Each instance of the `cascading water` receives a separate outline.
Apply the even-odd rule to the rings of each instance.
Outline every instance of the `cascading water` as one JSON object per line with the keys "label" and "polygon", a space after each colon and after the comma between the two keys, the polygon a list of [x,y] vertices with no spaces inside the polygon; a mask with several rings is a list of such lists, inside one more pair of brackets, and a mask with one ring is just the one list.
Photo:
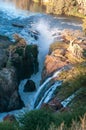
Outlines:
{"label": "cascading water", "polygon": [[[61,82],[59,81],[55,83],[53,83],[55,84],[49,87],[51,88],[47,88],[49,89],[45,91],[43,97],[42,95],[43,99],[42,97],[40,101],[39,101],[37,106],[36,107],[36,109],[40,108],[43,103],[48,103],[52,98],[54,94],[54,92],[58,86],[59,87],[61,84]],[[38,96],[37,98],[39,98]],[[36,100],[35,103],[36,104]],[[46,88],[46,85],[45,86]],[[41,86],[40,85],[40,87],[41,87]]]}
{"label": "cascading water", "polygon": [[[6,113],[0,113],[0,119],[2,119],[5,115],[10,114],[14,114],[17,118],[18,114],[22,114],[26,111],[33,109],[35,103],[35,107],[38,108],[40,107],[43,102],[46,103],[50,100],[53,94],[57,87],[61,85],[61,82],[57,82],[49,87],[48,86],[49,81],[57,76],[61,72],[59,71],[55,72],[52,76],[45,80],[45,81],[40,87],[41,73],[43,67],[43,63],[46,55],[47,55],[50,44],[55,40],[60,40],[61,38],[60,32],[64,29],[67,28],[81,29],[81,27],[80,23],[76,22],[77,26],[73,25],[74,23],[69,20],[71,25],[67,25],[67,18],[58,17],[58,18],[43,14],[37,13],[33,13],[29,11],[24,11],[18,10],[18,13],[14,6],[13,7],[11,2],[10,12],[9,9],[9,8],[4,5],[0,3],[0,34],[7,36],[13,40],[12,34],[17,33],[24,37],[27,42],[27,43],[36,44],[38,45],[39,55],[38,54],[39,66],[39,71],[37,74],[33,74],[30,79],[34,81],[36,85],[38,91],[32,92],[27,93],[23,92],[24,87],[28,79],[24,79],[24,80],[20,82],[19,89],[19,91],[21,98],[23,101],[25,105],[25,107],[20,110],[17,110]],[[25,28],[16,28],[12,26],[13,22],[15,22],[19,24],[21,23],[24,27]],[[34,31],[38,32],[38,34],[37,39],[31,36],[29,32],[31,32],[31,29],[33,33]],[[38,100],[39,98],[40,93],[44,94],[43,95],[40,100]],[[34,100],[35,98],[35,102]]]}
{"label": "cascading water", "polygon": [[48,85],[49,81],[50,81],[54,78],[58,76],[58,74],[62,71],[60,70],[58,71],[57,71],[52,75],[54,76],[52,76],[47,79],[46,80],[39,88],[36,95],[34,103],[34,107],[36,107],[38,104],[38,107],[40,103],[38,103],[42,101],[40,101],[42,97],[43,97],[45,92],[49,89],[50,86]]}
{"label": "cascading water", "polygon": [[[35,24],[33,28],[38,32],[39,32],[39,36],[37,41],[36,42],[38,43],[34,43],[38,45],[38,49],[39,53],[38,54],[39,68],[39,72],[37,74],[33,74],[30,79],[34,81],[36,85],[36,87],[38,91],[36,92],[31,93],[27,93],[27,96],[24,96],[26,93],[23,92],[24,86],[26,82],[26,80],[23,80],[19,86],[20,90],[19,88],[20,91],[19,92],[21,96],[23,101],[24,101],[26,107],[27,105],[28,107],[27,103],[27,98],[28,100],[28,102],[31,102],[32,101],[31,107],[29,103],[29,105],[29,108],[27,109],[31,109],[34,108],[34,102],[37,102],[33,100],[36,99],[37,101],[40,91],[43,93],[48,89],[46,86],[49,81],[54,78],[59,74],[61,70],[57,71],[54,75],[53,73],[53,76],[49,78],[40,86],[39,83],[40,85],[41,76],[41,72],[43,67],[43,63],[46,55],[47,55],[50,44],[54,41],[54,37],[52,36],[52,32],[54,33],[56,32],[51,31],[49,25],[49,23],[45,21],[46,20],[42,18],[37,24]],[[25,31],[24,29],[22,32],[22,36]],[[36,94],[36,97],[33,96]],[[45,91],[43,90],[45,87]],[[22,84],[23,82],[23,86]],[[32,94],[32,98],[31,96]],[[26,32],[27,34],[27,31]]]}

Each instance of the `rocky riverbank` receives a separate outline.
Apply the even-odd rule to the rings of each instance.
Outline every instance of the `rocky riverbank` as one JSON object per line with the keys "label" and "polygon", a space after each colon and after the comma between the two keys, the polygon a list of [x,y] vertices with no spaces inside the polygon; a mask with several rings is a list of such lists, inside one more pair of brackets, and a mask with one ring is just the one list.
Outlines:
{"label": "rocky riverbank", "polygon": [[[19,37],[17,34],[13,37],[15,37],[15,41],[14,43],[10,42],[9,38],[2,36],[0,36],[0,112],[9,111],[22,108],[24,105],[20,98],[18,91],[18,86],[21,79],[28,78],[34,73],[36,73],[38,70],[38,62],[37,57],[38,53],[37,46],[35,45],[26,45],[26,43],[24,39]],[[30,91],[32,91],[31,89]]]}
{"label": "rocky riverbank", "polygon": [[[52,99],[48,104],[44,104],[41,106],[55,111],[56,111],[59,109],[63,110],[61,111],[66,110],[61,106],[61,102],[62,102],[73,94],[75,94],[75,97],[67,103],[67,107],[68,105],[70,109],[76,109],[75,108],[76,106],[78,110],[80,107],[80,103],[85,105],[86,106],[85,100],[86,98],[86,70],[86,39],[85,35],[81,32],[79,31],[65,30],[62,34],[63,41],[61,42],[56,42],[50,45],[49,53],[46,57],[42,74],[42,79],[41,83],[43,82],[57,70],[61,69],[61,68],[65,67],[65,69],[59,76],[59,78],[55,78],[54,81],[55,79],[54,83],[55,82],[59,80],[62,80],[63,82],[60,88],[57,88],[57,89],[54,96],[55,96],[55,99]],[[70,110],[69,109],[65,109],[68,110]]]}

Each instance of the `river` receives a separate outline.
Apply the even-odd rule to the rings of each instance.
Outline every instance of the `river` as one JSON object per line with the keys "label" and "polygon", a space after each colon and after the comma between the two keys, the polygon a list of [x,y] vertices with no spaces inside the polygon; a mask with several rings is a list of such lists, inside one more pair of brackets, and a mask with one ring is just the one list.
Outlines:
{"label": "river", "polygon": [[[45,6],[39,4],[35,4],[29,0],[0,0],[0,35],[4,35],[9,37],[10,39],[10,40],[14,41],[13,34],[17,33],[23,37],[27,42],[27,44],[36,44],[38,45],[39,53],[38,60],[39,58],[39,71],[36,75],[32,75],[31,78],[36,84],[37,89],[39,90],[39,83],[41,79],[41,73],[43,66],[44,59],[48,51],[50,44],[55,40],[61,40],[60,37],[59,33],[65,29],[83,30],[82,29],[82,20],[78,18],[74,17],[58,16],[54,16],[47,14],[46,13]],[[32,109],[34,100],[35,98],[35,94],[37,94],[37,92],[29,93],[25,94],[24,92],[23,94],[23,89],[24,85],[27,80],[28,79],[25,79],[20,83],[19,88],[19,92],[21,97],[25,104],[25,107],[18,111],[17,110],[10,112],[12,114],[14,113],[17,117],[19,112],[23,113],[24,111]],[[38,40],[34,39],[30,34],[31,31],[38,31],[40,35],[39,36]],[[7,113],[0,113],[0,119],[2,119],[5,115],[9,114]],[[50,90],[48,90],[47,91],[47,96],[49,91],[49,95],[51,96],[51,95],[50,91],[52,91],[52,89]],[[56,89],[56,84],[53,86],[53,90],[54,92],[54,86],[55,86]],[[14,24],[18,25],[20,26],[13,26]],[[28,102],[30,103],[29,105],[28,107]],[[56,35],[56,36],[54,35],[55,33]],[[42,84],[47,84],[45,83],[44,83]]]}

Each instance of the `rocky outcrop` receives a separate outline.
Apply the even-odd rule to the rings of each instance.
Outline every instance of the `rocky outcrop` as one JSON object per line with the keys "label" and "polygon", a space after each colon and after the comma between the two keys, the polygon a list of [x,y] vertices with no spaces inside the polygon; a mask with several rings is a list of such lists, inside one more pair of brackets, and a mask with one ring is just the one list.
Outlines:
{"label": "rocky outcrop", "polygon": [[32,80],[28,80],[24,87],[24,92],[32,92],[36,90],[36,88],[35,84]]}
{"label": "rocky outcrop", "polygon": [[20,109],[23,105],[23,103],[20,98],[18,91],[18,84],[16,76],[15,70],[14,68],[6,69],[8,68],[3,68],[0,72],[0,112],[8,111],[16,109]]}
{"label": "rocky outcrop", "polygon": [[49,55],[47,55],[45,60],[44,67],[42,74],[42,81],[43,81],[55,71],[59,69],[68,64],[69,64],[68,59],[63,55],[66,55],[66,50],[64,49],[58,49],[60,48],[57,49],[54,51]]}
{"label": "rocky outcrop", "polygon": [[[27,45],[25,40],[18,35],[16,34],[14,35],[15,41],[16,42],[12,43],[10,42],[8,38],[1,37],[0,42],[0,112],[10,111],[13,110],[22,108],[24,105],[20,98],[18,91],[18,86],[21,79],[28,78],[34,73],[36,73],[38,70],[38,62],[37,58],[38,54],[38,50],[36,45]],[[27,85],[26,83],[26,85],[25,91],[33,91],[35,90],[35,86],[34,82],[30,81],[29,80]],[[26,86],[28,86],[29,84],[29,87]]]}
{"label": "rocky outcrop", "polygon": [[[76,109],[81,106],[79,105],[82,104],[82,100],[81,102],[77,102],[80,101],[80,97],[76,102],[76,97],[80,95],[83,98],[81,99],[85,99],[84,92],[85,94],[85,87],[84,87],[86,83],[86,46],[86,38],[83,33],[82,33],[78,31],[64,30],[66,31],[62,32],[63,42],[54,42],[50,47],[49,54],[47,55],[45,59],[44,66],[42,73],[42,82],[43,84],[45,80],[52,75],[53,72],[57,70],[64,67],[64,69],[59,75],[59,76],[53,79],[55,83],[55,81],[61,80],[63,81],[60,87],[56,89],[56,93],[55,94],[56,98],[52,99],[47,103],[43,103],[41,107],[44,108],[51,110],[55,112],[59,110],[61,111],[59,112],[70,111],[71,108]],[[79,91],[81,91],[81,87],[83,90],[83,94],[76,94],[74,98],[70,102],[69,98],[70,100],[71,95]],[[64,102],[66,98],[67,100],[65,101],[69,101],[67,105],[69,107],[64,108],[61,103],[63,100]],[[76,107],[77,106],[79,107]],[[76,108],[73,108],[74,107]]]}
{"label": "rocky outcrop", "polygon": [[37,73],[38,69],[38,60],[37,58],[38,54],[38,50],[36,45],[27,45],[25,40],[17,35],[15,35],[16,43],[16,45],[11,46],[13,45],[11,45],[8,50],[8,56],[9,54],[8,62],[8,68],[10,64],[9,63],[11,63],[13,67],[14,66],[16,68],[17,72],[18,80],[20,81],[22,79],[29,77],[34,73]]}
{"label": "rocky outcrop", "polygon": [[[86,48],[85,41],[86,43],[86,37],[85,39],[84,34],[78,31],[74,31],[76,32],[70,30],[66,30],[62,33],[63,41],[64,42],[56,42],[52,44],[50,48],[49,53],[46,57],[45,59],[44,66],[42,73],[42,79],[41,83],[43,83],[47,77],[49,77],[52,73],[61,68],[65,66],[72,65],[70,64],[78,63],[82,61],[84,61],[84,56]],[[73,45],[69,45],[72,43],[73,40]]]}

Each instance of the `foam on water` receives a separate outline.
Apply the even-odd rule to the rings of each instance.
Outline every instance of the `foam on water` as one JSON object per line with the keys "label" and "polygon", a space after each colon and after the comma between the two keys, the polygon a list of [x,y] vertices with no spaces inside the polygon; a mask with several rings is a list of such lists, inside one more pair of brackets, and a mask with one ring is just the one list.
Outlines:
{"label": "foam on water", "polygon": [[57,87],[61,85],[61,82],[59,81],[57,82],[53,85],[46,91],[45,91],[44,95],[39,103],[36,108],[37,109],[41,107],[42,103],[48,103],[50,101],[54,94],[54,90],[55,91]]}

